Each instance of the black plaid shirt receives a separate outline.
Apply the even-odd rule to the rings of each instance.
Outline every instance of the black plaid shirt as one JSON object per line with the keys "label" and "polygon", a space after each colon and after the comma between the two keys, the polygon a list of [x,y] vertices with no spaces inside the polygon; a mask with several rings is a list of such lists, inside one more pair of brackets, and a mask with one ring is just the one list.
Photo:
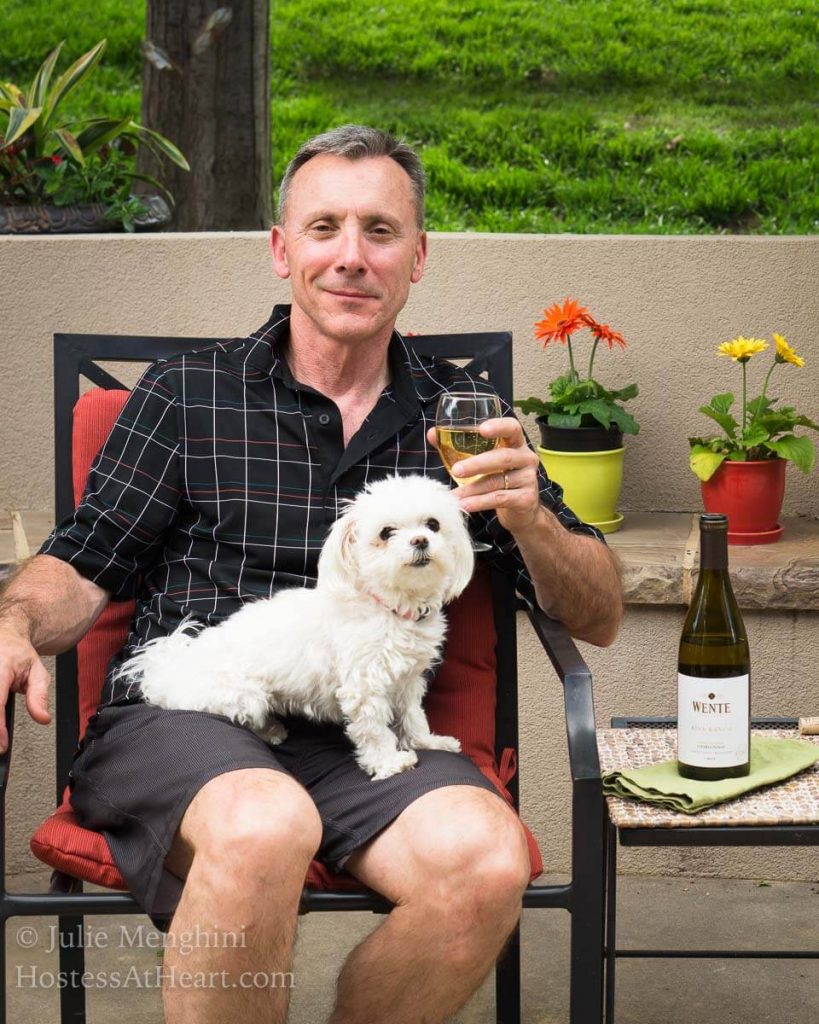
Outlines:
{"label": "black plaid shirt", "polygon": [[[63,559],[118,600],[136,596],[136,611],[126,646],[109,668],[102,703],[140,698],[137,691],[111,681],[112,668],[147,640],[170,632],[188,615],[213,625],[250,600],[271,595],[283,588],[315,583],[318,556],[328,530],[340,512],[342,500],[356,495],[366,482],[397,473],[416,472],[450,482],[438,454],[426,441],[440,392],[451,390],[491,391],[488,384],[447,362],[418,357],[395,332],[389,350],[391,381],[354,437],[344,448],[340,412],[331,400],[294,380],[280,352],[289,330],[289,306],[276,306],[268,323],[245,339],[234,339],[151,365],[138,382],[92,466],[84,496],[74,515],[59,524],[39,551]],[[494,513],[470,516],[474,536],[492,542],[494,550],[485,557],[511,575],[521,595],[533,600],[533,587],[511,535],[500,526]],[[580,522],[562,502],[560,488],[541,474],[541,498],[567,528],[600,537],[595,529]]]}

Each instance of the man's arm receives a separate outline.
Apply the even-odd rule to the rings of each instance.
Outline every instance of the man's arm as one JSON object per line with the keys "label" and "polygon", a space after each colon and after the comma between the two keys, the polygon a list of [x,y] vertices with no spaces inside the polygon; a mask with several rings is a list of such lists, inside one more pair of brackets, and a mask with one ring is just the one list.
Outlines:
{"label": "man's arm", "polygon": [[[537,471],[539,464],[538,456],[528,447],[522,428],[516,419],[508,417],[484,422],[479,429],[485,436],[502,437],[502,445],[492,451],[459,462],[454,469],[456,475],[486,474],[483,478],[458,489],[461,506],[469,513],[494,510],[501,525],[513,535],[531,577],[540,607],[551,616],[563,621],[572,636],[605,647],[614,641],[623,615],[622,591],[617,560],[609,548],[594,537],[571,532],[541,503]],[[429,434],[430,443],[435,441],[434,428]]]}
{"label": "man's arm", "polygon": [[8,743],[4,712],[9,692],[24,692],[28,712],[35,721],[46,725],[50,720],[47,694],[50,677],[39,656],[60,653],[73,647],[91,627],[111,597],[108,592],[82,576],[66,562],[48,555],[37,555],[23,566],[3,588],[0,594],[0,754],[6,750]]}

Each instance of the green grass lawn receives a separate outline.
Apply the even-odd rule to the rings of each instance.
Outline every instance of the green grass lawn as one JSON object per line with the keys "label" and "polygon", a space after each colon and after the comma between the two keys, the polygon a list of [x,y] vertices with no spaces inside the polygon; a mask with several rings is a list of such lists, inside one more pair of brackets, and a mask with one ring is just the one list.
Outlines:
{"label": "green grass lawn", "polygon": [[[278,178],[297,145],[308,135],[349,120],[392,128],[420,147],[430,178],[428,227],[438,230],[694,233],[814,233],[819,227],[818,19],[811,0],[418,0],[364,0],[350,8],[333,0],[274,0],[272,7],[272,108],[274,173]],[[52,46],[63,37],[73,58],[105,36],[110,42],[102,67],[83,89],[77,111],[138,113],[144,3],[137,0],[47,0],[6,0],[0,18],[0,79],[27,80]]]}

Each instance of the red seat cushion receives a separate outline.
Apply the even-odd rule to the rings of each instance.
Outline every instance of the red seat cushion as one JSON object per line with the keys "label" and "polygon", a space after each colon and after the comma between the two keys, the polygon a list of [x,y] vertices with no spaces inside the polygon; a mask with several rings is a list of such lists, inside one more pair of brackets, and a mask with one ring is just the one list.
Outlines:
{"label": "red seat cushion", "polygon": [[[463,595],[450,608],[448,637],[444,663],[440,667],[426,697],[426,710],[433,731],[458,737],[465,752],[511,805],[512,800],[505,786],[516,770],[513,750],[504,751],[500,765],[495,763],[496,637],[488,573],[478,571]],[[70,805],[67,787],[60,808],[38,828],[31,840],[31,850],[38,859],[74,877],[115,889],[128,889],[101,834],[80,826]],[[134,601],[111,601],[87,635],[78,644],[81,736],[98,703],[107,664],[124,643],[134,609]],[[123,390],[93,389],[81,397],[75,406],[73,428],[73,472],[75,500],[79,502],[92,461],[107,436],[129,393]],[[324,865],[314,860],[305,883],[314,889],[359,890],[363,888],[351,875],[334,873]],[[536,842],[524,824],[530,857],[533,879],[542,872],[542,861]]]}

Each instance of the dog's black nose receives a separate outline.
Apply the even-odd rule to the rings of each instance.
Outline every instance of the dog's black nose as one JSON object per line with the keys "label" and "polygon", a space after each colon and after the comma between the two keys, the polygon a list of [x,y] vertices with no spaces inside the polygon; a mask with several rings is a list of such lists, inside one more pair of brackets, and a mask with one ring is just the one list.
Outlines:
{"label": "dog's black nose", "polygon": [[411,538],[410,545],[419,550],[425,550],[429,547],[429,542],[428,538],[422,535]]}

